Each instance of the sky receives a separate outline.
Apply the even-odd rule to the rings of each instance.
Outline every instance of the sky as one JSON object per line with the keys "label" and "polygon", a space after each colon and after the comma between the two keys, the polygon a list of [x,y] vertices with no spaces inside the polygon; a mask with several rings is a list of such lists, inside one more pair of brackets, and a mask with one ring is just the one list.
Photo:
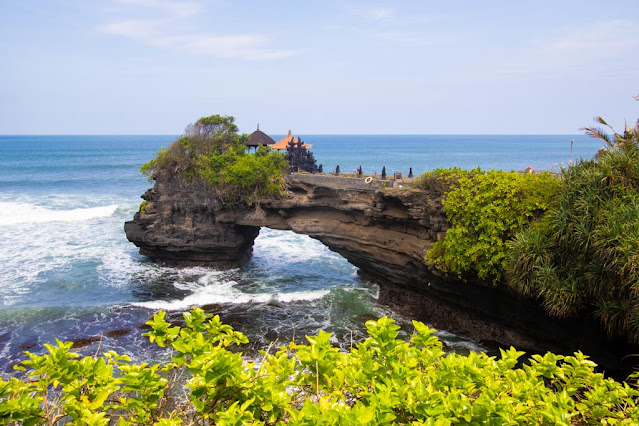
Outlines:
{"label": "sky", "polygon": [[257,125],[268,134],[285,134],[289,129],[298,134],[576,134],[596,116],[602,116],[621,131],[625,121],[633,125],[639,116],[639,57],[639,0],[475,1],[345,1],[69,0],[0,0],[0,134],[179,134],[198,117],[217,114],[234,116],[241,131],[251,133]]}

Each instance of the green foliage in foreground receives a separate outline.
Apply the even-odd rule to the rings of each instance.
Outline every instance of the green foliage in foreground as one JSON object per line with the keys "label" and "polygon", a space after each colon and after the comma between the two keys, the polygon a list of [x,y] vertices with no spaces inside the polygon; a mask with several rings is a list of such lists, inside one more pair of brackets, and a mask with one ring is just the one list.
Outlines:
{"label": "green foliage in foreground", "polygon": [[421,187],[433,188],[443,193],[443,208],[451,225],[443,241],[435,243],[425,258],[431,266],[448,273],[456,274],[459,278],[475,276],[480,279],[497,283],[502,279],[506,262],[506,242],[529,223],[540,216],[550,205],[561,182],[548,173],[534,174],[526,174],[493,170],[486,172],[479,169],[468,171],[456,169],[438,170],[424,174],[418,182]]}
{"label": "green foliage in foreground", "polygon": [[184,135],[179,138],[166,149],[161,149],[153,159],[141,167],[141,171],[152,181],[153,179],[178,180],[188,184],[195,179],[200,179],[217,189],[220,199],[228,204],[245,203],[252,204],[263,196],[281,196],[284,190],[283,177],[288,166],[285,156],[266,147],[261,147],[253,154],[246,152],[244,142],[245,135],[240,136],[233,117],[215,115],[201,118],[196,122],[188,126]]}
{"label": "green foliage in foreground", "polygon": [[44,355],[26,354],[31,358],[18,368],[26,370],[24,378],[0,383],[0,421],[10,424],[72,424],[76,425],[139,424],[171,425],[186,424],[206,425],[275,424],[312,425],[401,424],[430,425],[470,424],[571,424],[580,423],[635,424],[639,421],[638,392],[634,386],[608,379],[592,371],[595,364],[580,352],[568,357],[551,354],[533,356],[521,367],[516,367],[523,353],[513,349],[502,351],[499,359],[475,352],[466,356],[444,353],[440,342],[424,324],[414,321],[415,331],[408,342],[398,339],[398,326],[389,318],[366,322],[369,337],[348,352],[342,352],[330,343],[330,334],[321,332],[303,345],[291,343],[272,352],[270,347],[258,361],[245,361],[240,353],[228,351],[229,347],[247,343],[246,336],[196,308],[183,316],[187,326],[183,328],[167,324],[161,311],[148,323],[153,329],[146,335],[159,345],[174,348],[172,361],[162,365],[134,364],[126,357],[109,351],[98,357],[80,357],[70,351],[71,343],[47,345],[49,353]]}
{"label": "green foliage in foreground", "polygon": [[538,298],[549,313],[562,318],[593,307],[596,315],[610,335],[622,336],[631,341],[639,342],[639,167],[639,125],[636,132],[630,132],[631,139],[600,152],[594,160],[581,162],[574,166],[564,170],[564,185],[558,197],[556,206],[549,211],[541,222],[518,235],[511,244],[508,271],[509,284],[521,294]]}

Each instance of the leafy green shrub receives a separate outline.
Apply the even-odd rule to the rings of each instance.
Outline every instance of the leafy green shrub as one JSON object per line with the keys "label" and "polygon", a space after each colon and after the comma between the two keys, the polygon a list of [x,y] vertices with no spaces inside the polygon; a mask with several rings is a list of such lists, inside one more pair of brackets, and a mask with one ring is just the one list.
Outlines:
{"label": "leafy green shrub", "polygon": [[531,221],[537,218],[549,207],[560,184],[559,180],[547,173],[535,174],[525,174],[493,170],[487,172],[477,169],[466,171],[459,169],[440,170],[421,176],[419,185],[444,192],[443,208],[451,225],[443,241],[435,243],[432,248],[426,255],[426,259],[431,266],[448,273],[456,274],[460,278],[473,276],[496,283],[502,280],[506,256],[506,242]]}
{"label": "leafy green shrub", "polygon": [[166,149],[161,149],[154,158],[140,168],[150,181],[157,179],[177,179],[188,185],[197,177],[217,189],[222,200],[227,204],[254,203],[262,196],[281,196],[284,190],[284,175],[288,166],[284,155],[262,146],[253,154],[245,152],[244,137],[237,134],[237,127],[234,123],[234,118],[216,115],[202,118],[187,127],[186,132]]}
{"label": "leafy green shrub", "polygon": [[502,350],[500,360],[482,353],[472,353],[466,356],[443,352],[441,343],[424,323],[414,322],[415,332],[408,342],[398,339],[398,327],[389,317],[366,323],[369,338],[345,353],[332,346],[329,332],[308,337],[305,345],[291,343],[271,353],[271,347],[256,361],[245,361],[241,353],[229,351],[229,347],[247,343],[246,336],[199,309],[184,314],[186,326],[182,328],[168,324],[162,311],[148,323],[153,330],[145,334],[159,345],[171,347],[176,355],[165,365],[134,364],[126,357],[108,351],[100,357],[80,357],[70,351],[71,343],[47,344],[48,355],[26,354],[31,358],[18,368],[26,370],[24,380],[0,381],[0,420],[8,424],[38,424],[117,425],[140,424],[170,425],[189,424],[208,425],[322,424],[331,425],[354,424],[515,424],[636,423],[639,419],[638,392],[635,386],[617,382],[593,371],[595,364],[579,351],[572,356],[534,355],[517,369],[522,353],[514,349]]}
{"label": "leafy green shrub", "polygon": [[223,152],[213,152],[208,155],[202,155],[197,159],[198,172],[202,179],[218,189],[222,198],[227,202],[246,202],[250,204],[261,196],[277,196],[282,194],[284,190],[284,183],[283,176],[288,166],[286,159],[283,155],[264,146],[260,146],[254,154],[246,154],[242,145],[240,148]]}
{"label": "leafy green shrub", "polygon": [[[425,190],[431,190],[441,194],[445,194],[453,188],[458,187],[460,178],[464,176],[471,177],[475,171],[467,171],[457,167],[445,169],[440,168],[427,172],[416,178],[413,182],[414,187]],[[481,172],[478,168],[476,171]]]}
{"label": "leafy green shrub", "polygon": [[600,151],[595,160],[584,161],[564,170],[564,184],[557,198],[557,203],[546,215],[542,221],[517,236],[511,244],[507,270],[509,285],[522,294],[540,299],[546,310],[554,316],[563,317],[592,309],[610,335],[620,336],[639,342],[639,152],[635,132],[634,140],[610,145],[609,149]]}

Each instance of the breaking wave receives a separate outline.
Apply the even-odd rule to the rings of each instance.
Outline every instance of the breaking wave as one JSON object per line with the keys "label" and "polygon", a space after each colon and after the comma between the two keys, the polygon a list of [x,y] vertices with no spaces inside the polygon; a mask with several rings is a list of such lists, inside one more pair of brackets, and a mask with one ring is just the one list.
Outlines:
{"label": "breaking wave", "polygon": [[172,285],[178,289],[191,292],[182,299],[164,300],[157,300],[131,303],[132,305],[154,310],[162,309],[168,311],[180,311],[187,310],[191,307],[212,304],[287,303],[301,301],[318,300],[329,294],[329,289],[287,292],[269,292],[247,293],[242,291],[236,287],[238,283],[232,280],[218,280],[220,273],[210,273],[193,282],[176,282]]}
{"label": "breaking wave", "polygon": [[10,225],[26,223],[68,222],[76,222],[105,217],[109,217],[113,215],[118,207],[118,204],[97,207],[85,208],[79,208],[67,210],[54,210],[43,207],[25,203],[13,202],[0,202],[0,225]]}

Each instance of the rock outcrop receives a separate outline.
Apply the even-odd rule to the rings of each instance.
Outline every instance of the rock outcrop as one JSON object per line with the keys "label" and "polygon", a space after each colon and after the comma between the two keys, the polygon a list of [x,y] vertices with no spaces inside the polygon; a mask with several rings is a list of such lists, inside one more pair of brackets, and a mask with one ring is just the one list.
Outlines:
{"label": "rock outcrop", "polygon": [[389,183],[319,175],[295,174],[286,176],[287,196],[281,199],[266,199],[252,206],[224,206],[215,190],[205,185],[193,183],[184,186],[177,181],[159,181],[143,195],[146,207],[125,225],[126,237],[139,247],[141,254],[174,265],[209,265],[226,268],[241,266],[251,258],[253,243],[261,227],[293,231],[317,239],[358,267],[360,274],[381,284],[380,299],[411,316],[452,332],[503,346],[511,345],[532,350],[550,350],[567,353],[580,350],[590,354],[610,369],[619,369],[623,353],[628,353],[628,347],[616,345],[606,340],[596,322],[586,316],[576,319],[560,320],[549,318],[534,301],[522,300],[505,290],[480,283],[462,283],[440,277],[428,268],[424,260],[425,253],[435,241],[442,240],[449,225],[442,210],[441,193],[400,186],[386,187]]}
{"label": "rock outcrop", "polygon": [[146,201],[144,213],[138,212],[133,220],[124,224],[128,239],[139,247],[141,254],[175,265],[210,265],[218,267],[236,267],[250,260],[253,242],[262,226],[282,230],[290,230],[319,240],[332,250],[341,254],[351,263],[368,273],[396,281],[402,281],[425,270],[424,255],[434,241],[443,237],[448,226],[441,209],[441,200],[438,194],[410,188],[385,188],[381,182],[366,183],[360,179],[313,175],[298,174],[286,176],[287,196],[281,199],[267,199],[253,206],[224,206],[211,188],[201,184],[181,185],[178,181],[159,182],[141,197]]}
{"label": "rock outcrop", "polygon": [[[142,197],[145,201],[144,208],[135,215],[134,220],[125,223],[125,231],[128,239],[140,248],[141,254],[175,266],[207,265],[223,268],[237,267],[250,260],[254,240],[259,233],[260,226],[243,226],[234,222],[221,204],[214,191],[203,185],[181,185],[177,182],[157,182],[154,187],[146,192]],[[227,220],[221,221],[224,216]]]}

